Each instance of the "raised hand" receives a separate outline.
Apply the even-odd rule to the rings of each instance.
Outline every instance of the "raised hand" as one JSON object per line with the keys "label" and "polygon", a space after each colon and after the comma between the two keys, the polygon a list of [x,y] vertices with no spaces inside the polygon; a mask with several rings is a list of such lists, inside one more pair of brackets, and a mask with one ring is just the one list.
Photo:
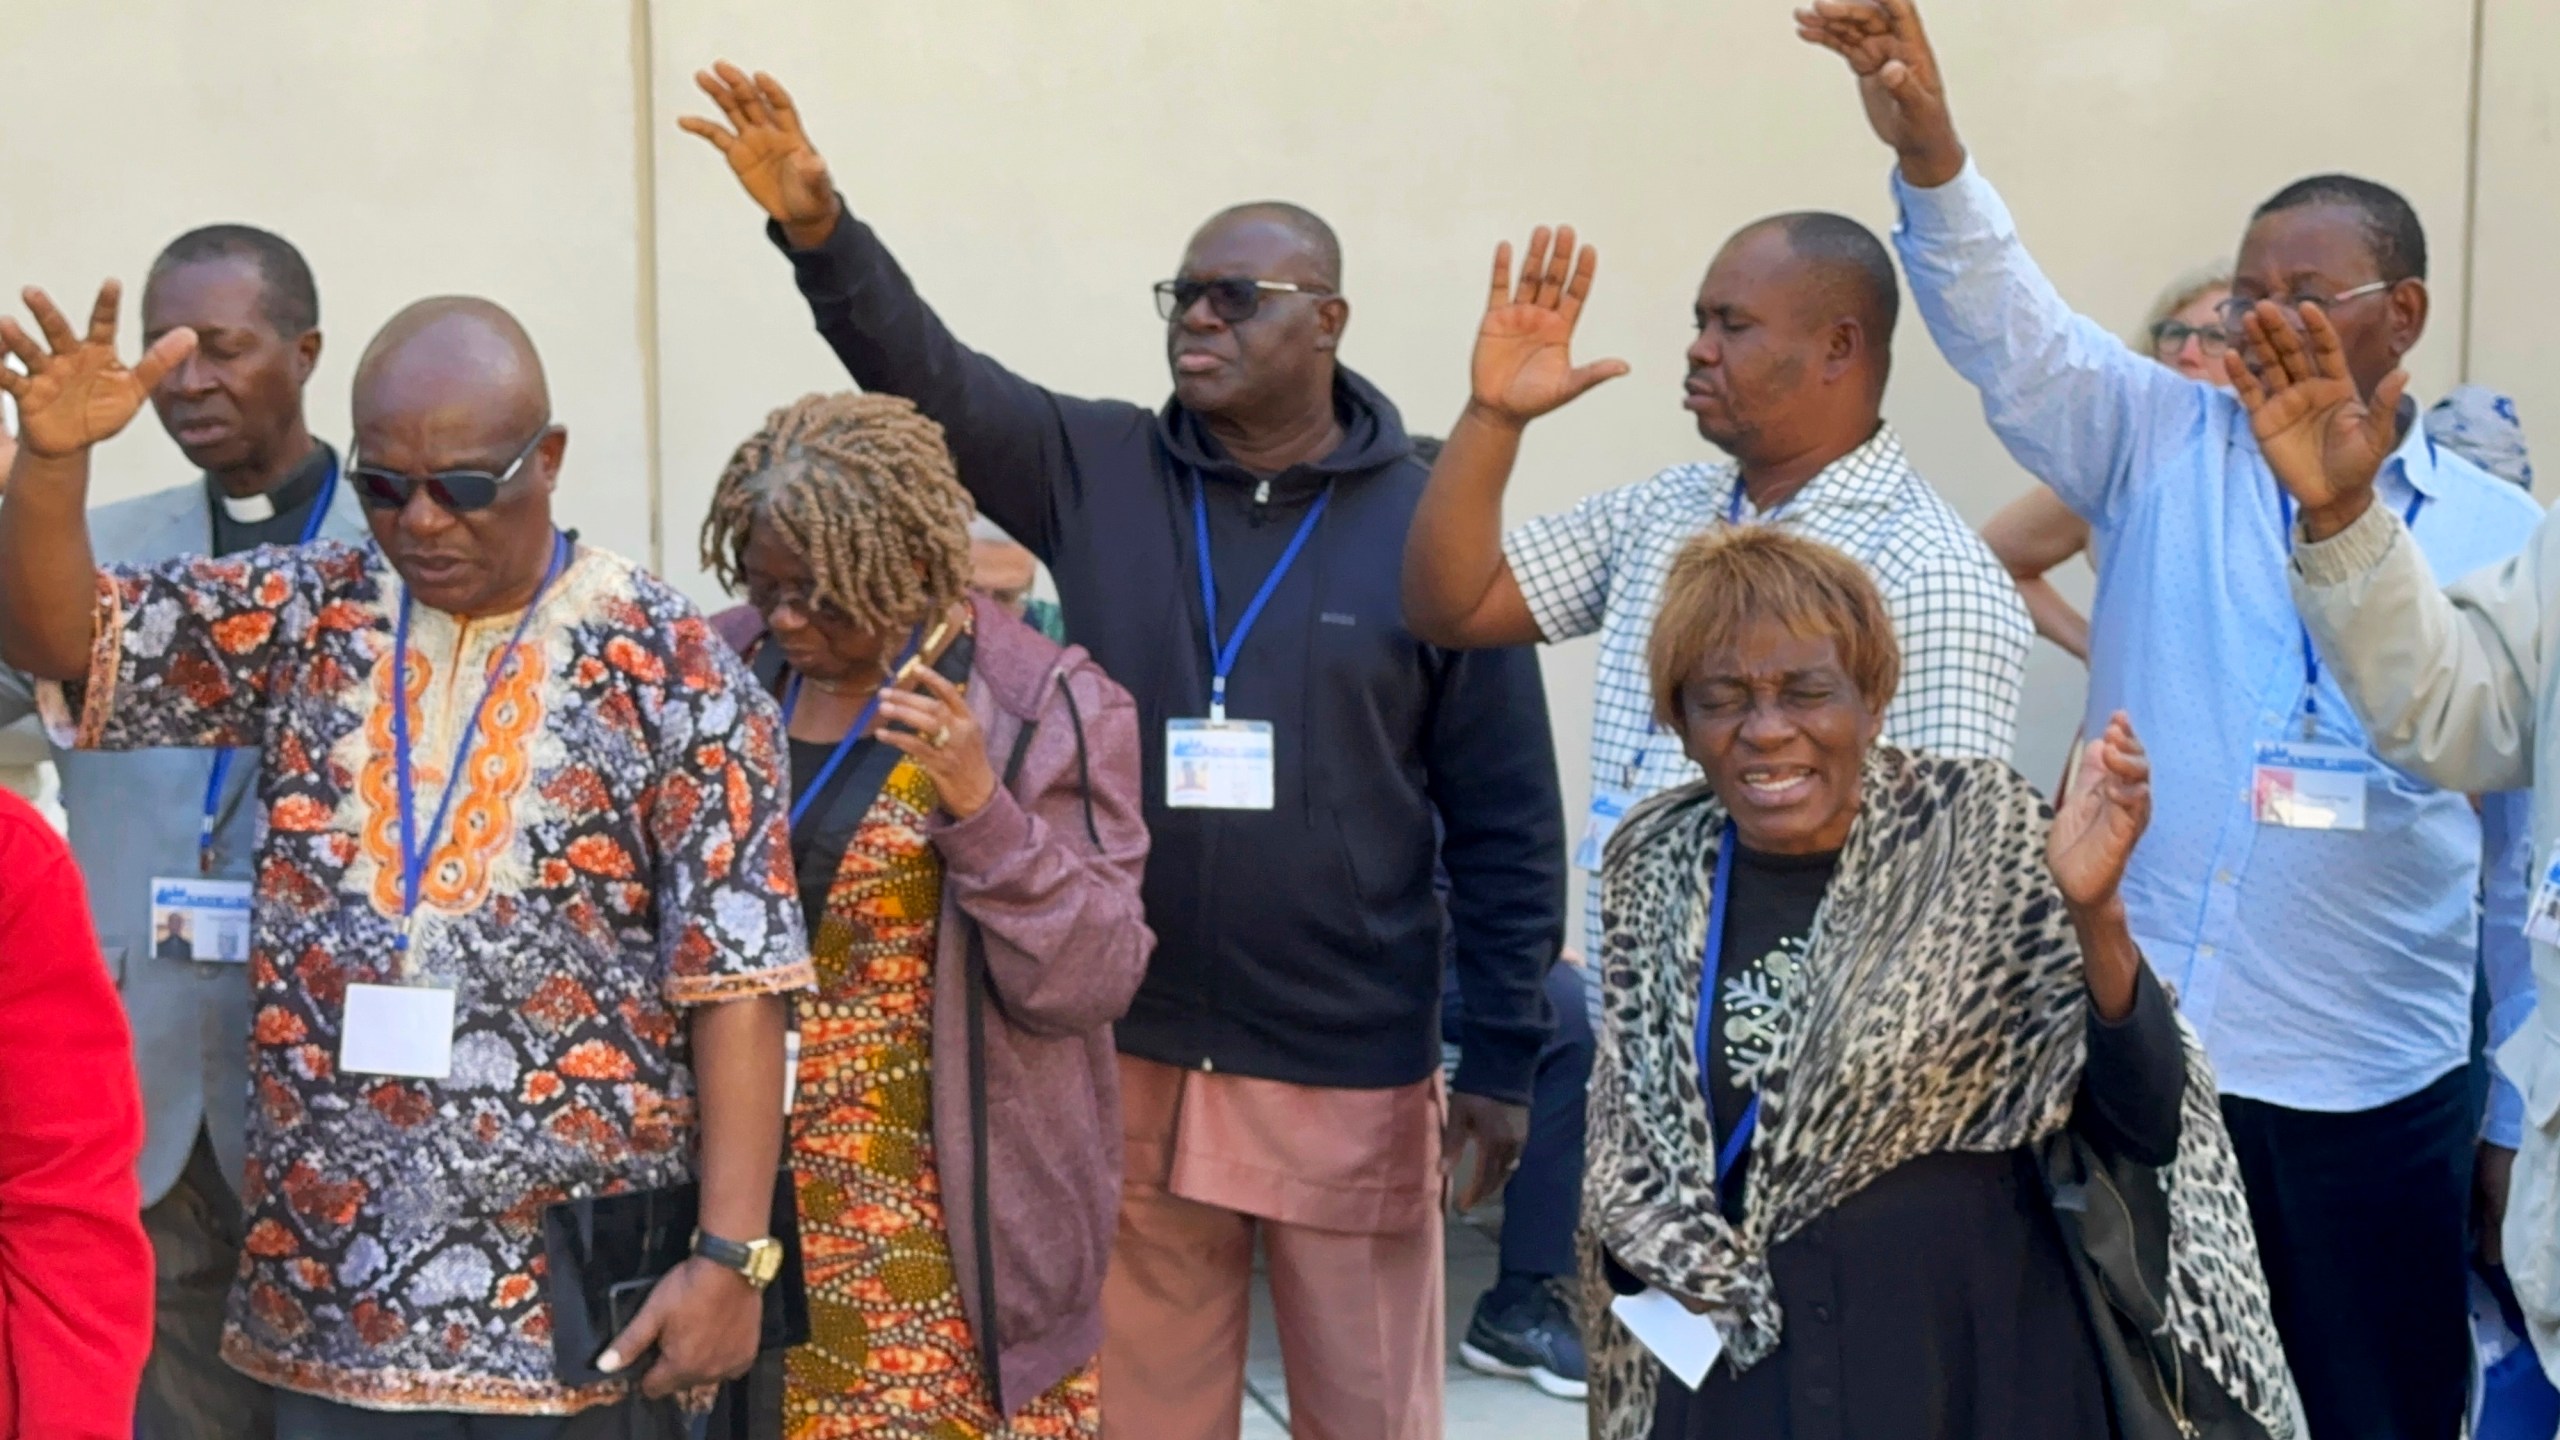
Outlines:
{"label": "raised hand", "polygon": [[2246,362],[2240,345],[2226,353],[2225,365],[2268,465],[2301,507],[2306,531],[2317,541],[2353,523],[2370,503],[2376,474],[2398,443],[2398,409],[2409,378],[2398,369],[2382,381],[2369,402],[2361,397],[2349,372],[2339,337],[2318,304],[2303,303],[2299,331],[2273,301],[2260,301],[2244,322]]}
{"label": "raised hand", "polygon": [[[18,447],[13,426],[5,413],[0,413],[0,489],[5,489],[7,477],[14,462]],[[8,368],[5,361],[0,361],[0,369]]]}
{"label": "raised hand", "polygon": [[1596,248],[1585,246],[1577,250],[1574,230],[1568,225],[1553,232],[1543,226],[1533,231],[1515,288],[1511,275],[1512,251],[1508,241],[1497,245],[1488,301],[1473,353],[1471,400],[1476,407],[1515,426],[1551,412],[1599,384],[1629,373],[1627,363],[1611,358],[1576,367],[1570,357],[1570,343],[1596,271]]}
{"label": "raised hand", "polygon": [[156,384],[195,350],[196,336],[182,326],[164,335],[130,368],[116,356],[115,344],[121,285],[110,279],[101,286],[85,337],[75,333],[47,294],[29,286],[21,295],[50,347],[41,349],[11,317],[0,316],[0,343],[26,368],[23,375],[0,365],[0,389],[16,399],[19,412],[19,442],[29,454],[44,459],[60,459],[77,454],[120,432],[139,410]]}
{"label": "raised hand", "polygon": [[760,71],[752,76],[723,60],[711,70],[696,72],[696,83],[721,111],[728,125],[697,116],[679,117],[678,127],[702,138],[721,152],[749,195],[781,226],[794,247],[807,249],[823,242],[836,224],[840,206],[827,166],[807,136],[790,95],[780,82]]}
{"label": "raised hand", "polygon": [[1934,51],[1911,0],[1815,0],[1811,6],[1794,12],[1800,38],[1840,54],[1856,74],[1867,115],[1879,138],[1896,151],[1907,183],[1929,189],[1953,179],[1963,168],[1965,152],[1955,130]]}
{"label": "raised hand", "polygon": [[2115,713],[2102,735],[2088,744],[2071,789],[2058,810],[2049,834],[2047,862],[2067,902],[2078,911],[2094,911],[2112,904],[2133,849],[2147,827],[2151,809],[2150,768],[2147,756],[2124,712]]}

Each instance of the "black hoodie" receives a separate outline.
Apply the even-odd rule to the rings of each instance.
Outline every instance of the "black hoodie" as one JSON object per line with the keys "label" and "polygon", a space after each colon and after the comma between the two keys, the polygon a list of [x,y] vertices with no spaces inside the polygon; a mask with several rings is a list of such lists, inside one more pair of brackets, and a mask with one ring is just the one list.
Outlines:
{"label": "black hoodie", "polygon": [[[1525,1104],[1536,1054],[1550,1026],[1542,980],[1560,945],[1564,915],[1563,819],[1544,692],[1532,649],[1449,652],[1419,643],[1403,626],[1399,593],[1402,547],[1425,477],[1393,405],[1357,374],[1338,370],[1334,398],[1346,439],[1327,458],[1260,481],[1228,458],[1197,417],[1170,400],[1163,410],[1056,395],[963,346],[946,329],[871,230],[848,214],[820,248],[789,254],[819,331],[863,388],[908,397],[944,427],[961,479],[987,515],[1033,549],[1054,574],[1068,631],[1138,700],[1151,848],[1143,895],[1159,943],[1146,980],[1117,1034],[1122,1052],[1165,1063],[1325,1087],[1380,1088],[1412,1083],[1437,1069],[1443,911],[1433,889],[1434,814],[1440,818],[1466,1023],[1456,1089]],[[1275,808],[1267,812],[1167,808],[1163,770],[1165,721],[1207,716],[1210,683],[1191,500],[1196,485],[1207,503],[1221,637],[1227,636],[1319,493],[1334,496],[1310,541],[1253,628],[1230,678],[1229,714],[1275,725]]]}

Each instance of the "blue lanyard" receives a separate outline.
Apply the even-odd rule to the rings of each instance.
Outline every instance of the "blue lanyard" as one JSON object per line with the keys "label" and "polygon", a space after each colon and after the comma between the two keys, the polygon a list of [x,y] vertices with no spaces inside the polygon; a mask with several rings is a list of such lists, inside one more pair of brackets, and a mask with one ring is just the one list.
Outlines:
{"label": "blue lanyard", "polygon": [[[2312,638],[2296,616],[2305,677],[2301,709],[2303,720],[2303,738],[2307,741],[2313,738],[2316,730],[2317,712],[2316,692],[2320,675],[2320,665]],[[2289,547],[2293,533],[2294,509],[2290,494],[2278,487],[2283,536]],[[2423,493],[2415,493],[2404,514],[2404,527],[2412,529],[2426,498]]]}
{"label": "blue lanyard", "polygon": [[[1714,990],[1719,974],[1729,891],[1738,841],[1734,824],[1728,819],[1721,833],[1705,946],[1695,1042],[1701,1095],[1711,1094],[1709,1075]],[[1757,1127],[1762,1098],[1755,1091],[1732,1132],[1719,1148],[1714,1179],[1720,1189],[1747,1149]]]}
{"label": "blue lanyard", "polygon": [[[214,866],[214,836],[222,799],[237,752],[227,748],[216,752],[205,792],[199,836],[199,873],[210,874]],[[338,480],[337,462],[333,454],[322,485],[316,494],[297,546],[307,546],[315,539],[330,510]]]}
{"label": "blue lanyard", "polygon": [[[796,830],[802,819],[851,752],[867,734],[887,690],[903,667],[916,654],[921,642],[923,628],[918,625],[888,672],[888,676],[836,745],[819,771],[792,806],[788,821],[789,829]],[[795,673],[786,688],[782,708],[782,716],[786,727],[794,712],[801,687],[801,677]]]}
{"label": "blue lanyard", "polygon": [[[424,835],[417,834],[405,664],[414,596],[404,587],[395,636],[391,695],[403,886],[403,921],[413,917],[422,881],[436,838],[446,823],[455,795],[466,788],[466,764],[476,733],[500,676],[490,675],[458,740],[455,753],[435,815]],[[551,561],[501,655],[500,667],[509,671],[519,662],[518,650],[548,588],[565,566],[571,549],[566,537],[556,533]],[[396,947],[405,952],[409,945],[405,922]]]}
{"label": "blue lanyard", "polygon": [[[1739,524],[1747,489],[1737,471],[1733,490],[1730,495],[1727,508],[1726,524]],[[1772,520],[1785,508],[1787,501],[1783,500],[1760,516],[1763,521]]]}
{"label": "blue lanyard", "polygon": [[1217,590],[1213,571],[1203,484],[1195,475],[1192,496],[1198,566],[1212,670],[1211,720],[1224,722],[1227,682],[1246,638],[1279,585],[1311,537],[1331,499],[1330,485],[1318,496],[1282,554],[1240,616],[1235,629],[1222,646],[1217,635]]}

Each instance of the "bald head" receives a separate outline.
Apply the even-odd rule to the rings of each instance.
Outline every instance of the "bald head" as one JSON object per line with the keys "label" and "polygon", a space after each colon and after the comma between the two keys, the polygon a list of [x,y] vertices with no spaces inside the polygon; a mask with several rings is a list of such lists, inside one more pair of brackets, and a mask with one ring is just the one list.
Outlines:
{"label": "bald head", "polygon": [[359,361],[353,383],[353,416],[360,431],[374,420],[431,411],[468,411],[495,429],[526,434],[548,421],[550,410],[547,382],[537,350],[519,322],[507,310],[483,298],[454,296],[421,300],[398,312],[373,339]]}
{"label": "bald head", "polygon": [[1891,341],[1899,311],[1899,284],[1892,261],[1882,242],[1864,224],[1830,212],[1797,212],[1768,217],[1743,228],[1727,245],[1731,249],[1754,237],[1766,235],[1780,239],[1796,263],[1789,278],[1807,323],[1822,324],[1841,318],[1855,319],[1864,334],[1879,393],[1889,370]]}
{"label": "bald head", "polygon": [[1297,273],[1264,277],[1315,285],[1336,292],[1341,287],[1342,259],[1340,243],[1331,226],[1312,211],[1285,201],[1256,201],[1229,207],[1205,221],[1192,242],[1195,252],[1212,235],[1224,238],[1246,230],[1262,229],[1286,238]]}
{"label": "bald head", "polygon": [[416,600],[462,616],[505,614],[530,602],[548,572],[555,544],[550,502],[567,441],[567,431],[550,423],[549,395],[539,355],[520,324],[502,308],[481,298],[447,297],[420,301],[401,311],[376,335],[359,362],[353,384],[354,445],[348,470],[366,501],[368,522],[379,546]]}

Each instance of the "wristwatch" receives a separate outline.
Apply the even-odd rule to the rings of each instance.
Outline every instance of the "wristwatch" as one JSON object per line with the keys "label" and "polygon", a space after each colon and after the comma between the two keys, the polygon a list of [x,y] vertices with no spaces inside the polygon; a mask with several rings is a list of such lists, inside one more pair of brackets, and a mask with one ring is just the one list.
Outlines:
{"label": "wristwatch", "polygon": [[769,1237],[741,1242],[714,1236],[697,1228],[693,1235],[692,1254],[739,1273],[753,1289],[762,1290],[776,1278],[782,1265],[783,1249],[780,1241]]}

